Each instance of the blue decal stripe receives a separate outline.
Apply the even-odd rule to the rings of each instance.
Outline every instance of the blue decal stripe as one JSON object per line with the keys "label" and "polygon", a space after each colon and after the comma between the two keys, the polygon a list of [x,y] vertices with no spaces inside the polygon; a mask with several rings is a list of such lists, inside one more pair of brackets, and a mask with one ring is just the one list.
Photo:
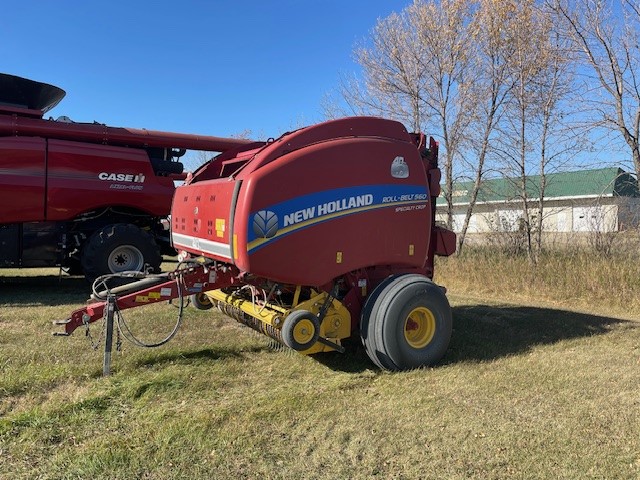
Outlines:
{"label": "blue decal stripe", "polygon": [[[392,184],[388,185],[374,185],[351,187],[323,191],[301,196],[252,212],[249,219],[247,240],[249,244],[269,236],[266,232],[264,214],[276,215],[280,225],[274,225],[276,230],[279,226],[284,230],[293,225],[297,225],[335,213],[349,211],[365,207],[379,205],[386,206],[402,204],[405,202],[428,201],[428,190],[426,185],[403,185]],[[350,209],[347,205],[352,205]]]}
{"label": "blue decal stripe", "polygon": [[282,229],[278,230],[277,234],[270,238],[261,238],[253,240],[247,244],[247,252],[253,252],[282,237],[290,234],[298,230],[306,228],[316,224],[331,220],[337,218],[357,213],[383,208],[421,204],[425,204],[426,200],[415,200],[413,201],[400,201],[396,202],[380,203],[358,208],[353,208],[321,216],[291,225]]}

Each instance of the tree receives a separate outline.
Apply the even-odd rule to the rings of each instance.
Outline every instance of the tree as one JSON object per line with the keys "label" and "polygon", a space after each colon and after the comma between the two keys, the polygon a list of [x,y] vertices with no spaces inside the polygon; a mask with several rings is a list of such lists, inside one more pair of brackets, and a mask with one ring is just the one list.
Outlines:
{"label": "tree", "polygon": [[370,46],[360,48],[355,52],[356,60],[362,68],[364,81],[353,79],[342,84],[341,93],[344,99],[355,112],[371,112],[398,119],[417,131],[430,127],[436,131],[434,135],[440,138],[444,153],[444,194],[448,207],[448,226],[452,224],[452,194],[455,163],[472,117],[471,92],[472,82],[467,70],[471,60],[471,39],[468,28],[473,10],[472,3],[467,0],[443,0],[439,2],[417,0],[398,14],[394,13],[384,19],[379,20],[371,35]]}
{"label": "tree", "polygon": [[542,249],[542,236],[545,214],[545,200],[547,185],[547,175],[550,170],[562,164],[565,159],[572,156],[578,148],[580,139],[575,136],[572,121],[573,116],[569,111],[566,101],[574,97],[574,64],[569,45],[554,25],[551,18],[544,12],[544,21],[550,28],[545,45],[545,61],[539,73],[538,85],[535,92],[537,108],[538,152],[539,158],[538,165],[539,183],[537,187],[537,210],[533,227],[535,234],[535,242],[534,247],[538,254]]}
{"label": "tree", "polygon": [[[362,80],[355,77],[342,84],[342,97],[352,110],[358,113],[374,113],[398,119],[418,130],[429,126],[441,142],[443,154],[444,188],[448,227],[453,227],[454,178],[462,173],[473,182],[458,241],[458,251],[462,249],[487,167],[502,160],[502,174],[515,173],[523,212],[522,226],[527,238],[527,249],[532,259],[534,244],[540,249],[546,170],[566,152],[562,124],[567,117],[563,102],[568,92],[571,81],[569,56],[565,50],[566,46],[553,28],[552,17],[540,9],[536,0],[444,0],[440,2],[417,0],[401,12],[379,20],[371,35],[370,44],[356,50],[356,59],[362,68]],[[536,167],[541,177],[535,221],[529,214],[532,205],[528,177]]]}
{"label": "tree", "polygon": [[428,72],[425,76],[428,80],[425,86],[421,100],[439,133],[444,149],[444,196],[447,206],[447,226],[452,227],[454,167],[464,145],[468,129],[474,118],[477,97],[475,93],[473,62],[472,38],[470,27],[475,9],[473,3],[466,0],[443,0],[438,4],[432,2],[424,3],[418,0],[406,10],[407,14],[415,19],[416,27],[419,34],[419,50],[415,52],[422,71]]}
{"label": "tree", "polygon": [[[603,127],[613,132],[620,134],[631,154],[636,175],[640,178],[640,77],[640,50],[638,43],[640,32],[640,9],[637,3],[630,0],[621,0],[617,2],[607,2],[600,0],[548,0],[548,4],[568,31],[574,46],[581,54],[584,66],[594,74],[585,78],[585,89],[591,93],[585,100],[590,103],[593,115],[591,123],[593,127]],[[619,7],[617,15],[607,6],[612,3]]]}
{"label": "tree", "polygon": [[362,67],[362,80],[355,77],[341,81],[340,94],[353,113],[360,114],[375,114],[399,120],[415,131],[425,128],[424,110],[420,104],[427,81],[427,73],[418,62],[416,53],[419,43],[413,19],[404,11],[399,14],[393,12],[389,17],[379,20],[370,35],[370,46],[357,48],[354,53],[356,62]]}
{"label": "tree", "polygon": [[[539,8],[534,0],[500,2],[505,10],[501,31],[505,57],[506,83],[509,87],[505,97],[504,110],[497,128],[499,133],[494,143],[497,155],[502,159],[504,175],[512,180],[515,197],[520,203],[521,209],[518,227],[522,235],[529,259],[534,263],[542,246],[542,235],[544,212],[544,201],[548,169],[562,158],[567,151],[563,134],[566,130],[562,124],[568,116],[563,102],[571,91],[571,63],[566,48],[554,28],[553,19],[547,12]],[[529,178],[534,173],[538,174],[539,183],[533,184]]]}
{"label": "tree", "polygon": [[510,21],[506,29],[508,33],[508,44],[511,51],[507,61],[507,67],[514,86],[509,91],[507,107],[500,131],[500,147],[501,156],[505,164],[504,168],[514,183],[515,191],[522,208],[518,227],[525,237],[527,253],[533,262],[532,224],[530,212],[528,177],[533,145],[530,119],[537,114],[536,89],[540,73],[544,68],[546,59],[545,40],[548,34],[537,16],[533,0],[526,0],[522,2],[512,2]]}
{"label": "tree", "polygon": [[510,77],[508,60],[512,52],[508,34],[509,28],[505,28],[508,24],[511,17],[514,4],[500,0],[481,0],[470,29],[473,48],[472,55],[475,60],[471,69],[474,73],[473,92],[471,96],[474,100],[472,127],[468,129],[470,141],[468,143],[470,155],[474,160],[467,163],[467,170],[472,172],[473,184],[462,227],[458,237],[458,254],[462,251],[470,221],[482,182],[488,157],[491,151],[491,139],[497,125],[500,121],[506,99],[513,85],[513,81]]}

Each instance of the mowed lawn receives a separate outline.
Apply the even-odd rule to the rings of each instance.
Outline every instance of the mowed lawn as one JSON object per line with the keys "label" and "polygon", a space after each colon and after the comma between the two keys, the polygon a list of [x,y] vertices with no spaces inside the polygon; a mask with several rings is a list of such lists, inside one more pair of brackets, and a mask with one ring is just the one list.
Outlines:
{"label": "mowed lawn", "polygon": [[[218,314],[187,308],[181,330],[173,341],[158,349],[142,349],[125,342],[121,353],[114,353],[112,376],[102,378],[102,349],[93,350],[82,328],[69,338],[51,337],[51,320],[64,318],[87,299],[89,288],[80,278],[59,277],[54,270],[2,271],[0,275],[0,478],[102,478],[106,479],[283,478],[531,479],[584,478],[640,479],[640,322],[611,316],[571,312],[569,307],[546,307],[534,298],[526,305],[500,303],[499,298],[468,297],[449,290],[455,320],[451,346],[441,366],[393,374],[375,369],[356,340],[344,355],[326,354],[310,358],[272,347],[267,339]],[[178,311],[172,305],[126,316],[135,331],[151,339],[159,339],[172,328]],[[97,339],[101,325],[95,323],[90,334]]]}

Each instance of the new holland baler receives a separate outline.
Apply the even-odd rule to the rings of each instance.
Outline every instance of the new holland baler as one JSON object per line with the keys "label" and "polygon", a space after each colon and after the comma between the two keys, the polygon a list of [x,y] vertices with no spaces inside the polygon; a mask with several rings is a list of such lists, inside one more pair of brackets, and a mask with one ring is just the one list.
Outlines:
{"label": "new holland baler", "polygon": [[[331,121],[294,131],[270,142],[241,147],[224,152],[195,172],[175,193],[171,213],[172,244],[190,263],[172,272],[114,289],[115,309],[122,310],[194,294],[200,307],[214,306],[240,322],[304,354],[343,350],[342,340],[359,334],[370,359],[382,369],[399,370],[433,364],[441,358],[448,347],[452,326],[451,311],[443,288],[432,282],[435,255],[449,255],[455,251],[455,234],[435,225],[435,203],[440,191],[437,143],[421,134],[410,134],[399,122],[369,117],[355,117]],[[64,320],[65,334],[104,317],[107,302],[98,294],[96,300]]]}

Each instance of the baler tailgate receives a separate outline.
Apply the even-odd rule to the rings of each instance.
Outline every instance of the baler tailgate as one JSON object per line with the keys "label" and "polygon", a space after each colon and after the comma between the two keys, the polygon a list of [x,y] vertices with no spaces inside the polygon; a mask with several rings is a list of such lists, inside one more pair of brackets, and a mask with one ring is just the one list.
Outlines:
{"label": "baler tailgate", "polygon": [[234,236],[231,230],[235,207],[235,200],[240,183],[223,179],[216,179],[177,188],[174,198],[172,212],[172,240],[174,248],[186,250],[196,255],[201,255],[230,263],[235,258],[234,251]]}

